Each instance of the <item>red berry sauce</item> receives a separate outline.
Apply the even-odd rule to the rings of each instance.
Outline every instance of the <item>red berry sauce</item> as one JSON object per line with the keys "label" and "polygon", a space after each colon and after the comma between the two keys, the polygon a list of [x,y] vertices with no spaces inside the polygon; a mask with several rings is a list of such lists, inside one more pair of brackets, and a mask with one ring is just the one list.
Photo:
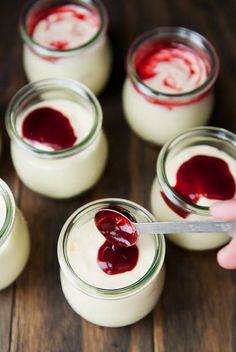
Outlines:
{"label": "red berry sauce", "polygon": [[55,150],[65,149],[73,146],[77,138],[71,125],[67,117],[63,115],[60,111],[47,107],[43,107],[34,110],[29,113],[24,120],[22,128],[23,137],[33,142],[38,142],[49,146]]}
{"label": "red berry sauce", "polygon": [[[201,197],[214,200],[225,200],[233,198],[236,190],[235,181],[226,162],[223,160],[217,157],[202,155],[196,155],[182,164],[177,172],[176,179],[177,179],[176,184],[173,188],[176,193],[192,204],[197,204],[197,203]],[[161,193],[164,199],[170,208],[179,215],[184,218],[189,214],[184,211],[180,210],[174,205]]]}
{"label": "red berry sauce", "polygon": [[[141,80],[146,80],[151,78],[159,74],[158,67],[158,63],[170,63],[171,65],[172,60],[178,60],[179,65],[183,67],[188,73],[189,80],[194,74],[198,73],[197,79],[195,84],[198,85],[203,75],[209,75],[210,67],[208,60],[206,58],[202,58],[199,54],[190,48],[181,44],[175,43],[157,43],[156,46],[146,50],[141,51],[142,55],[139,54],[136,58],[135,64],[135,68],[138,75]],[[178,87],[175,86],[175,80],[173,76],[172,82],[165,77],[164,85],[170,88],[178,90]],[[204,63],[203,67],[200,66]]]}

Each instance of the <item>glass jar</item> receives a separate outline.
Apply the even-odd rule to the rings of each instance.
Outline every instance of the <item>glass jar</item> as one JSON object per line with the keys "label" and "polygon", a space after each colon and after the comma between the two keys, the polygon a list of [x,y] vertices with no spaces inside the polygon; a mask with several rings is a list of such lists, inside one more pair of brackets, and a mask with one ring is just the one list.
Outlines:
{"label": "glass jar", "polygon": [[[62,1],[58,0],[39,0],[29,2],[24,8],[20,20],[20,31],[24,43],[23,52],[23,63],[26,75],[30,82],[50,78],[63,78],[74,79],[79,81],[87,86],[96,94],[100,93],[108,80],[111,68],[111,49],[106,35],[107,27],[107,14],[105,9],[99,0],[66,0]],[[45,13],[53,12],[53,9],[57,9],[61,6],[65,6],[74,7],[78,6],[97,16],[99,20],[99,26],[95,34],[85,42],[79,46],[66,49],[46,47],[35,40],[32,33],[35,27],[36,23],[42,19]],[[64,36],[63,35],[64,28],[60,37]],[[57,32],[61,29],[57,27]]]}
{"label": "glass jar", "polygon": [[[154,180],[151,192],[151,204],[152,212],[159,221],[187,220],[203,220],[212,219],[209,212],[209,206],[216,201],[226,199],[235,198],[236,162],[236,136],[232,133],[221,128],[207,127],[200,127],[189,130],[173,139],[163,147],[158,157],[157,164],[157,175]],[[229,241],[228,235],[221,233],[182,233],[180,234],[166,234],[167,237],[176,244],[186,249],[201,250],[216,248],[224,244]],[[190,193],[190,199],[183,195],[182,188],[187,186]],[[213,192],[216,194],[210,198],[208,189],[213,184]],[[193,163],[197,162],[197,168],[190,167]],[[224,173],[227,175],[227,180],[222,179]],[[225,191],[225,186],[232,187]],[[204,165],[201,160],[204,160],[205,166]]]}
{"label": "glass jar", "polygon": [[61,231],[58,242],[58,258],[60,266],[60,273],[62,289],[66,299],[75,312],[92,323],[109,327],[117,327],[131,324],[141,319],[149,313],[154,307],[157,302],[162,290],[164,282],[164,269],[165,245],[164,237],[161,235],[147,235],[140,237],[137,245],[139,252],[138,262],[133,270],[113,275],[109,275],[103,272],[97,265],[97,250],[106,241],[96,228],[94,222],[94,216],[99,209],[109,206],[121,207],[135,217],[136,221],[147,222],[151,222],[155,219],[147,210],[135,203],[122,199],[111,198],[98,200],[85,205],[74,212],[65,223]]}
{"label": "glass jar", "polygon": [[20,274],[24,268],[28,259],[30,250],[30,242],[28,228],[22,213],[16,207],[14,199],[11,191],[5,182],[0,178],[0,290],[4,289],[12,283]]}
{"label": "glass jar", "polygon": [[[213,86],[218,75],[219,67],[218,57],[214,49],[207,39],[195,32],[185,28],[177,27],[161,27],[145,33],[134,41],[129,50],[127,60],[127,77],[124,84],[123,91],[123,107],[126,119],[130,127],[137,135],[145,140],[155,144],[162,145],[175,136],[189,128],[205,125],[209,118],[212,111],[214,101],[213,94]],[[182,75],[181,71],[178,67],[179,63],[175,57],[170,63],[175,66],[168,68],[162,67],[161,69],[167,72],[160,72],[160,80],[163,79],[162,86],[158,90],[150,87],[144,79],[138,74],[139,66],[142,61],[148,53],[163,47],[165,50],[174,46],[180,50],[189,50],[188,55],[197,55],[199,56],[209,72],[205,80],[194,88],[185,92],[183,88],[180,92],[168,88],[168,92],[162,91],[164,84],[171,84],[170,79],[181,80]],[[144,72],[147,74],[157,75],[151,63],[147,70],[153,70],[153,72]],[[185,89],[185,84],[189,83],[188,78],[185,77],[183,82],[180,82]],[[191,64],[189,69],[194,70],[195,63]]]}
{"label": "glass jar", "polygon": [[[44,80],[29,84],[18,91],[9,104],[6,114],[6,125],[8,133],[11,139],[11,154],[14,166],[18,175],[24,184],[34,191],[52,198],[68,198],[84,192],[93,186],[101,176],[105,167],[108,152],[107,141],[102,129],[102,111],[99,103],[91,91],[84,86],[75,81],[69,80]],[[40,105],[49,106],[53,103],[55,108],[59,110],[69,104],[73,104],[71,114],[77,118],[77,109],[83,110],[83,114],[86,113],[86,118],[84,124],[89,123],[88,130],[81,140],[71,147],[58,150],[40,149],[37,144],[32,144],[22,136],[20,122],[27,113]],[[81,129],[77,132],[79,136],[84,128],[81,121]]]}

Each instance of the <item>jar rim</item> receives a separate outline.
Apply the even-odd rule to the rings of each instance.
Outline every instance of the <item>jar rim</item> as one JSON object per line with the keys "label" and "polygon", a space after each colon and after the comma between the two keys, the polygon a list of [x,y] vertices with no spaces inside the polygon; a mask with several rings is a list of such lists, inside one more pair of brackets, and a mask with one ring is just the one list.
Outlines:
{"label": "jar rim", "polygon": [[[133,41],[128,51],[126,63],[127,74],[131,81],[137,88],[140,92],[147,96],[160,101],[161,102],[173,102],[173,103],[186,98],[190,99],[208,92],[215,82],[218,76],[219,70],[219,58],[213,46],[204,36],[197,32],[183,27],[158,27],[142,34]],[[186,92],[173,94],[169,93],[164,93],[154,89],[145,84],[138,76],[134,66],[134,62],[135,54],[140,47],[145,43],[157,39],[165,39],[172,35],[176,36],[174,40],[189,40],[191,43],[201,45],[207,52],[211,61],[210,72],[206,80],[200,85],[192,90]]]}
{"label": "jar rim", "polygon": [[12,193],[8,185],[1,179],[0,180],[0,193],[3,198],[5,202],[6,208],[6,216],[3,225],[0,230],[0,248],[2,244],[3,245],[9,236],[11,232],[15,219],[16,207],[14,198]]}
{"label": "jar rim", "polygon": [[180,143],[185,140],[190,140],[194,137],[203,137],[201,138],[210,137],[223,142],[231,145],[236,148],[236,135],[228,130],[222,128],[216,127],[204,126],[206,127],[198,127],[189,129],[175,137],[165,144],[162,148],[157,159],[156,166],[156,170],[159,182],[163,191],[170,201],[174,203],[178,207],[184,207],[188,212],[206,216],[209,215],[209,206],[205,206],[192,203],[175,191],[169,183],[165,168],[165,163],[167,159],[169,151],[176,147]]}
{"label": "jar rim", "polygon": [[[69,79],[47,79],[29,83],[24,86],[13,96],[8,105],[5,116],[5,121],[6,127],[9,137],[21,147],[35,155],[42,158],[59,158],[73,155],[87,148],[96,138],[102,127],[103,116],[101,107],[95,95],[84,85],[77,81]],[[49,91],[57,90],[66,91],[70,91],[87,101],[93,107],[94,113],[94,121],[90,131],[86,137],[83,140],[69,148],[57,150],[44,150],[37,148],[31,144],[26,142],[19,134],[16,127],[16,111],[19,106],[23,102],[36,92],[40,95],[44,90]]]}
{"label": "jar rim", "polygon": [[135,282],[127,286],[113,289],[97,287],[88,283],[83,280],[76,274],[71,266],[67,257],[67,242],[70,230],[79,218],[79,216],[85,214],[86,211],[96,206],[104,207],[110,204],[117,205],[130,206],[134,209],[142,213],[149,222],[155,221],[154,216],[144,208],[136,203],[125,199],[117,198],[104,198],[86,204],[75,211],[67,220],[63,226],[58,239],[57,252],[59,264],[62,271],[72,284],[76,288],[91,296],[98,297],[104,297],[112,299],[118,298],[124,294],[129,295],[135,294],[140,289],[142,284],[148,285],[152,279],[154,279],[163,266],[165,254],[165,240],[163,235],[157,234],[155,235],[156,251],[155,256],[151,265],[145,274]]}
{"label": "jar rim", "polygon": [[[98,40],[106,33],[108,25],[108,17],[107,12],[105,7],[100,0],[72,0],[69,2],[73,5],[74,4],[83,4],[86,8],[90,5],[94,6],[97,10],[100,18],[100,25],[98,30],[93,37],[83,44],[77,47],[69,49],[64,50],[60,50],[52,48],[48,48],[40,44],[32,38],[27,29],[27,18],[31,10],[41,3],[49,1],[47,0],[40,0],[32,1],[34,0],[29,0],[22,9],[21,14],[19,20],[19,28],[21,36],[24,42],[28,45],[37,53],[42,56],[52,57],[54,58],[71,56],[72,55],[77,54],[85,49],[89,48],[92,45]],[[66,0],[64,4],[67,4]]]}

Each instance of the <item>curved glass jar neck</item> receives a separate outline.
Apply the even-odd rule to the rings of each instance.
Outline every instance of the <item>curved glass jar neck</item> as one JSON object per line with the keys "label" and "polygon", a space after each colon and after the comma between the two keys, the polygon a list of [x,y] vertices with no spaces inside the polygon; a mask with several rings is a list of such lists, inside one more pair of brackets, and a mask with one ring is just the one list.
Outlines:
{"label": "curved glass jar neck", "polygon": [[173,161],[178,154],[182,151],[193,146],[211,146],[224,152],[236,160],[236,135],[222,128],[210,127],[201,127],[197,128],[192,128],[173,139],[162,148],[157,160],[157,176],[164,194],[170,202],[172,204],[181,210],[183,210],[187,213],[192,213],[205,216],[209,215],[209,207],[191,203],[176,192],[170,184],[169,181],[166,168],[167,162]]}
{"label": "curved glass jar neck", "polygon": [[70,264],[67,251],[67,245],[71,230],[75,225],[77,226],[82,225],[94,218],[95,213],[100,209],[111,205],[120,206],[128,211],[135,216],[138,221],[149,222],[155,221],[155,218],[144,208],[134,203],[127,200],[115,198],[108,198],[92,202],[80,208],[71,215],[62,228],[58,241],[58,258],[61,270],[74,287],[79,290],[90,296],[101,297],[108,299],[118,299],[125,295],[126,296],[134,294],[140,289],[146,285],[148,285],[155,276],[161,269],[163,265],[165,254],[165,241],[163,235],[154,235],[155,246],[156,246],[155,256],[149,269],[139,280],[129,286],[113,289],[106,289],[92,286],[81,279],[74,271]]}
{"label": "curved glass jar neck", "polygon": [[[35,1],[29,1],[22,10],[20,18],[20,30],[21,36],[24,42],[35,52],[39,55],[52,58],[59,58],[66,57],[79,54],[96,43],[103,37],[107,30],[108,21],[106,9],[100,1],[100,0],[39,0]],[[100,21],[100,25],[97,31],[93,37],[88,41],[80,46],[75,48],[64,50],[59,50],[51,48],[48,48],[36,42],[32,37],[28,29],[30,28],[35,19],[40,17],[40,15],[53,7],[58,6],[62,6],[64,5],[74,5],[81,6],[90,11],[98,14]]]}
{"label": "curved glass jar neck", "polygon": [[6,213],[5,218],[2,225],[0,229],[0,247],[3,245],[9,236],[11,232],[15,219],[15,214],[16,210],[14,198],[10,189],[5,182],[1,179],[0,180],[0,196],[4,202],[5,204],[6,209]]}
{"label": "curved glass jar neck", "polygon": [[[160,27],[145,33],[136,39],[131,46],[128,53],[127,62],[127,73],[129,78],[137,91],[145,96],[150,102],[162,105],[170,104],[173,105],[185,105],[193,103],[201,99],[207,95],[215,82],[219,72],[219,61],[215,50],[208,40],[206,39],[198,33],[182,27]],[[153,89],[144,83],[139,77],[136,71],[136,62],[137,56],[141,57],[148,48],[154,48],[156,44],[160,45],[161,44],[167,45],[172,43],[179,44],[186,47],[198,53],[202,57],[206,57],[210,65],[210,71],[206,80],[199,86],[193,90],[186,92],[175,94],[164,93]]]}
{"label": "curved glass jar neck", "polygon": [[[102,111],[99,102],[93,93],[86,87],[76,81],[64,79],[63,80],[55,79],[47,79],[28,84],[19,90],[9,103],[6,113],[6,127],[11,140],[13,141],[22,148],[38,157],[52,159],[66,157],[79,153],[88,147],[97,137],[102,127]],[[48,151],[36,148],[31,144],[26,142],[19,133],[16,124],[17,118],[33,106],[42,102],[53,100],[54,99],[61,99],[71,101],[84,107],[87,109],[93,118],[93,122],[89,133],[79,142],[70,148],[58,150]]]}

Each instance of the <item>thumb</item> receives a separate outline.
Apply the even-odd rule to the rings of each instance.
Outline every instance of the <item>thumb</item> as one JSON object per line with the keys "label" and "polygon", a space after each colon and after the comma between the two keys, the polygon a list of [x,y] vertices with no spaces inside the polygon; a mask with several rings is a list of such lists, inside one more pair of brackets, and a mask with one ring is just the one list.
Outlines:
{"label": "thumb", "polygon": [[236,269],[236,239],[233,239],[230,243],[220,250],[217,255],[217,260],[220,266],[226,269]]}
{"label": "thumb", "polygon": [[210,210],[211,215],[215,218],[221,219],[230,220],[236,219],[236,199],[230,199],[232,200],[223,201],[219,201],[211,205]]}

